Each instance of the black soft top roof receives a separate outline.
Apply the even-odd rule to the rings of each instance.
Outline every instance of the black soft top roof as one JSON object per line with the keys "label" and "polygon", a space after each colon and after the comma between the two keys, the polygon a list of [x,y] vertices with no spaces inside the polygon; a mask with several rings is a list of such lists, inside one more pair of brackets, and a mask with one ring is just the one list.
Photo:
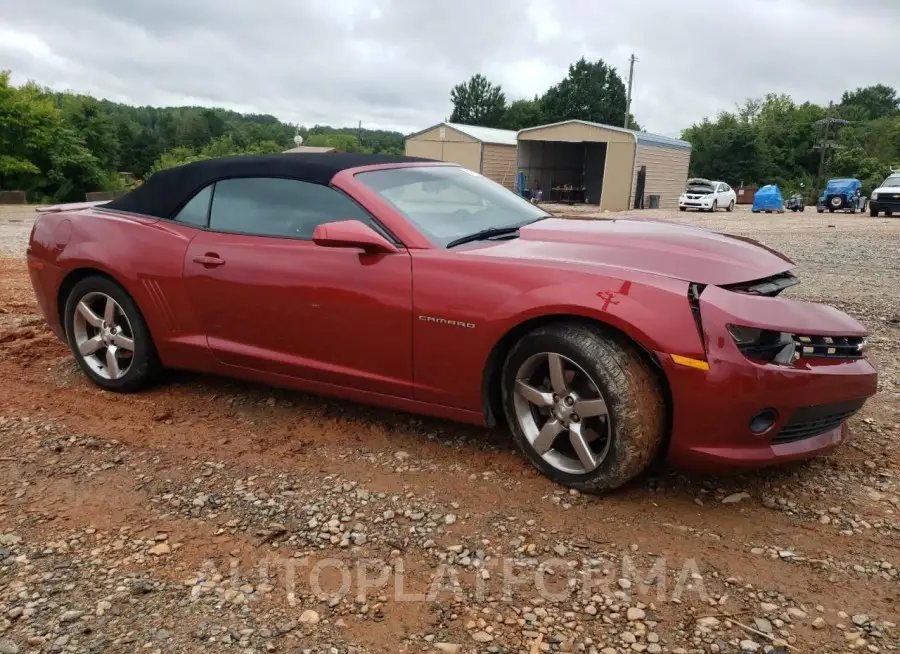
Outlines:
{"label": "black soft top roof", "polygon": [[200,189],[217,180],[238,177],[276,177],[292,179],[327,185],[338,172],[355,167],[380,164],[427,162],[432,160],[415,157],[331,152],[327,153],[286,153],[266,155],[241,155],[200,161],[156,172],[143,184],[120,198],[104,205],[105,208],[163,218],[170,218]]}

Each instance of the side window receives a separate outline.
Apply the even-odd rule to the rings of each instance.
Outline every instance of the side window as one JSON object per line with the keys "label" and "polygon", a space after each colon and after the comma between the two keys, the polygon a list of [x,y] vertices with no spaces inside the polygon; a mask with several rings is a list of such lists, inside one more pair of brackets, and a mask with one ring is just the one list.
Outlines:
{"label": "side window", "polygon": [[174,217],[174,221],[205,228],[207,223],[210,205],[210,200],[212,196],[213,185],[211,184],[197,193]]}
{"label": "side window", "polygon": [[236,178],[218,181],[215,186],[210,215],[210,228],[219,231],[263,236],[304,239],[311,239],[314,230],[318,225],[336,220],[355,219],[371,225],[371,219],[365,211],[340,192],[327,186],[295,180],[276,178]]}

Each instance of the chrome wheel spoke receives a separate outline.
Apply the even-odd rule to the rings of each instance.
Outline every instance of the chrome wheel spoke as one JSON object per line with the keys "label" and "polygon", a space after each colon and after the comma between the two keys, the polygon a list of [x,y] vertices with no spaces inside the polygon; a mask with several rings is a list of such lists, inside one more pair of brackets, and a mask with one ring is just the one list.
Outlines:
{"label": "chrome wheel spoke", "polygon": [[607,415],[608,411],[606,404],[603,398],[580,400],[575,402],[574,407],[574,412],[582,419],[586,418],[603,416]]}
{"label": "chrome wheel spoke", "polygon": [[585,437],[581,423],[574,423],[569,427],[570,437],[570,442],[578,458],[585,469],[585,472],[589,472],[595,469],[599,465],[600,461],[592,450]]}
{"label": "chrome wheel spoke", "polygon": [[103,319],[91,309],[91,308],[83,299],[76,307],[77,312],[84,318],[85,322],[91,326],[99,329],[103,323]]}
{"label": "chrome wheel spoke", "polygon": [[548,359],[549,373],[552,390],[558,395],[563,395],[567,393],[564,365],[563,364],[563,357],[554,353],[548,353]]}
{"label": "chrome wheel spoke", "polygon": [[551,418],[544,424],[536,438],[531,444],[540,456],[550,451],[557,438],[565,428],[561,422],[555,418]]}
{"label": "chrome wheel spoke", "polygon": [[132,338],[128,337],[121,333],[117,333],[112,337],[112,342],[116,347],[129,352],[134,352],[134,342]]}
{"label": "chrome wheel spoke", "polygon": [[77,346],[82,356],[88,356],[93,354],[105,344],[98,333],[96,336],[84,341]]}
{"label": "chrome wheel spoke", "polygon": [[107,296],[104,311],[104,315],[103,319],[107,326],[111,326],[115,324],[115,311],[117,306],[115,302],[111,297]]}
{"label": "chrome wheel spoke", "polygon": [[111,379],[117,379],[120,374],[120,370],[117,355],[118,348],[113,345],[107,346],[106,359],[106,368]]}
{"label": "chrome wheel spoke", "polygon": [[542,391],[530,385],[523,380],[516,380],[516,392],[532,404],[539,407],[550,407],[553,403],[553,398],[552,393]]}

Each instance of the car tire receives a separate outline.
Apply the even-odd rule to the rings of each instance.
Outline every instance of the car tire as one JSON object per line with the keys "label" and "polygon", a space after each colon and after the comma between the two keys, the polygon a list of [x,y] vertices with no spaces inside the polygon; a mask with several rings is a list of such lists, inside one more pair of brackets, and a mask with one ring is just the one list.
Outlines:
{"label": "car tire", "polygon": [[[666,410],[659,378],[641,351],[624,338],[596,326],[579,323],[556,323],[539,328],[525,335],[508,353],[502,374],[502,400],[507,421],[516,443],[536,468],[555,482],[581,491],[594,493],[615,489],[645,471],[659,452],[666,427]],[[554,400],[551,370],[551,356],[566,370],[565,394]],[[564,422],[553,412],[566,410],[566,404],[572,396],[578,398],[569,410],[574,412],[584,407],[585,416],[573,415],[569,424],[554,436],[553,432]],[[542,390],[540,397],[553,405],[535,404],[521,390],[520,381]],[[591,416],[584,402],[598,394],[606,412],[605,416]],[[541,438],[552,420],[552,447],[545,451]],[[588,457],[583,454],[584,446],[592,450]],[[591,469],[585,460],[598,463]],[[580,437],[581,448],[576,444]]]}
{"label": "car tire", "polygon": [[130,296],[119,284],[104,276],[90,276],[77,282],[68,295],[64,311],[66,338],[79,367],[97,385],[106,390],[125,393],[138,391],[150,385],[158,378],[161,366],[148,326],[136,304]]}
{"label": "car tire", "polygon": [[732,200],[726,209],[727,212],[732,212],[735,206],[735,202],[736,201]]}
{"label": "car tire", "polygon": [[686,207],[679,207],[679,210],[683,212],[686,211]]}
{"label": "car tire", "polygon": [[879,213],[875,208],[870,207],[870,208],[869,212],[871,217],[877,217]]}
{"label": "car tire", "polygon": [[718,209],[717,199],[716,201],[715,199],[710,210],[710,212],[716,212]]}
{"label": "car tire", "polygon": [[893,212],[889,211],[885,211],[885,216],[887,217],[891,217],[893,216]]}

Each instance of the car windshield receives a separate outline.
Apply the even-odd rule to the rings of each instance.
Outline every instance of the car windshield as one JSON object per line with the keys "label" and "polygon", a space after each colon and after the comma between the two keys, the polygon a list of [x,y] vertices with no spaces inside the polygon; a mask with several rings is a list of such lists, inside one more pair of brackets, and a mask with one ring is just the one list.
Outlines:
{"label": "car windshield", "polygon": [[882,187],[900,187],[900,176],[891,176],[886,179],[882,185]]}
{"label": "car windshield", "polygon": [[550,214],[483,176],[460,167],[452,166],[423,166],[379,170],[360,173],[355,177],[386,200],[436,244],[443,246],[465,236],[490,229],[522,226],[550,216]]}

